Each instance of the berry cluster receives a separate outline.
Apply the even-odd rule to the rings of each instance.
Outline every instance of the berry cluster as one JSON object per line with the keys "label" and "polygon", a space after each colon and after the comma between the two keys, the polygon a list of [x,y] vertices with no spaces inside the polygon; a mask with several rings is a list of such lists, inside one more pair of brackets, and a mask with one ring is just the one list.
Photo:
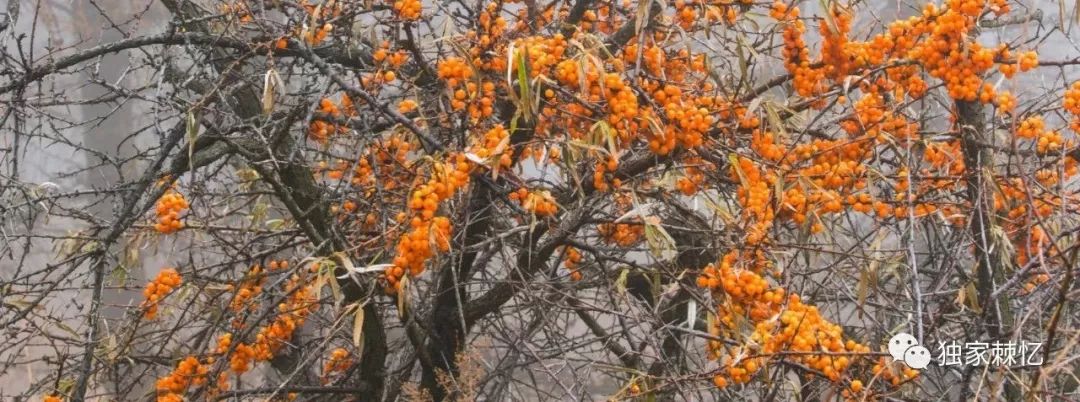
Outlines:
{"label": "berry cluster", "polygon": [[1040,273],[1031,276],[1024,284],[1021,294],[1028,294],[1032,292],[1040,285],[1044,284],[1050,280],[1050,276],[1045,273]]}
{"label": "berry cluster", "polygon": [[400,49],[392,52],[390,50],[390,41],[383,41],[377,50],[375,50],[372,55],[374,61],[381,67],[392,69],[397,69],[403,66],[404,64],[409,58],[408,52]]}
{"label": "berry cluster", "polygon": [[593,185],[596,190],[602,192],[608,191],[612,186],[617,190],[621,185],[621,180],[617,178],[613,177],[612,173],[615,172],[618,166],[618,159],[614,156],[610,156],[604,161],[597,161],[593,170]]}
{"label": "berry cluster", "polygon": [[[252,301],[262,293],[266,278],[260,265],[254,265],[240,282],[237,290],[234,285],[230,285],[228,290],[235,291],[232,301],[230,303],[230,309],[237,313],[253,309],[257,306]],[[234,322],[234,326],[238,327],[243,324],[239,317]],[[274,264],[280,264],[275,261]]]}
{"label": "berry cluster", "polygon": [[[623,221],[602,223],[597,225],[597,231],[604,242],[617,245],[623,247],[629,247],[637,244],[644,238],[644,226],[640,217],[629,217]],[[628,193],[618,193],[614,195],[614,211],[617,215],[627,213],[633,206],[632,199]]]}
{"label": "berry cluster", "polygon": [[157,315],[159,303],[175,289],[181,285],[182,280],[178,272],[172,268],[165,268],[159,272],[153,281],[149,282],[143,292],[145,299],[141,306],[144,311],[144,318],[149,319],[154,319]]}
{"label": "berry cluster", "polygon": [[418,106],[417,101],[410,99],[405,99],[399,103],[398,107],[398,111],[403,114],[407,114],[412,112],[416,110]]}
{"label": "berry cluster", "polygon": [[303,36],[303,38],[308,45],[315,46],[323,42],[333,30],[334,26],[329,23],[325,23],[320,26],[308,29]]}
{"label": "berry cluster", "polygon": [[603,223],[598,225],[598,231],[602,237],[606,242],[624,247],[629,247],[639,243],[642,239],[644,235],[644,226],[637,223]]}
{"label": "berry cluster", "polygon": [[494,166],[495,170],[509,168],[512,164],[513,160],[509,146],[509,133],[503,126],[499,125],[487,130],[480,139],[471,149],[476,156],[483,159],[491,158],[495,161]]}
{"label": "berry cluster", "polygon": [[353,359],[349,352],[343,348],[337,348],[331,351],[330,357],[323,367],[323,371],[321,381],[324,384],[329,384],[334,375],[346,372],[354,363]]}
{"label": "berry cluster", "polygon": [[684,195],[691,196],[697,193],[701,188],[705,180],[704,172],[699,168],[691,166],[685,169],[684,176],[677,179],[676,184],[676,188]]}
{"label": "berry cluster", "polygon": [[158,222],[154,226],[155,230],[163,234],[168,234],[176,232],[184,227],[184,223],[180,221],[179,216],[185,209],[189,208],[189,204],[182,195],[174,190],[168,190],[159,200],[155,209],[158,218]]}
{"label": "berry cluster", "polygon": [[544,217],[556,215],[558,209],[554,200],[549,191],[530,191],[523,187],[508,194],[508,198],[521,204],[522,208],[538,216]]}
{"label": "berry cluster", "polygon": [[441,216],[436,216],[440,203],[450,198],[458,190],[468,184],[472,167],[463,154],[451,156],[447,162],[438,162],[433,165],[431,177],[412,192],[408,204],[412,217],[409,221],[409,232],[402,235],[397,245],[393,266],[387,270],[384,276],[387,283],[386,292],[395,293],[400,285],[401,278],[407,273],[414,277],[423,272],[425,263],[434,256],[436,251],[447,252],[450,248],[451,227],[450,220]]}
{"label": "berry cluster", "polygon": [[200,363],[198,359],[192,356],[188,356],[180,361],[175,369],[167,376],[160,378],[156,381],[157,399],[158,402],[182,402],[186,399],[182,397],[189,387],[196,386],[203,386],[206,382],[206,378],[210,368],[208,364]]}
{"label": "berry cluster", "polygon": [[[234,343],[233,334],[227,333],[220,336],[211,356],[207,356],[201,360],[192,355],[182,359],[171,373],[157,380],[157,401],[174,402],[181,402],[185,400],[183,396],[191,386],[201,386],[207,383],[207,375],[217,356],[225,356],[232,347],[232,353],[229,357],[229,370],[238,375],[250,370],[253,363],[267,361],[273,358],[281,348],[291,340],[293,333],[317,307],[314,288],[302,275],[293,275],[285,285],[283,291],[287,295],[284,301],[277,306],[277,313],[270,323],[259,328],[252,343]],[[221,373],[213,386],[205,391],[211,396],[228,388],[228,373]],[[269,267],[272,271],[288,268],[285,262],[272,262]]]}
{"label": "berry cluster", "polygon": [[1057,131],[1046,130],[1044,121],[1041,116],[1032,116],[1022,121],[1016,130],[1016,136],[1024,139],[1035,140],[1036,150],[1039,154],[1057,153],[1064,147],[1070,146],[1061,135]]}
{"label": "berry cluster", "polygon": [[877,377],[893,386],[898,386],[904,383],[912,380],[919,376],[918,371],[898,362],[892,361],[887,361],[885,357],[880,357],[872,368],[872,373]]}
{"label": "berry cluster", "polygon": [[397,0],[392,3],[392,8],[394,12],[400,19],[409,21],[418,20],[421,14],[422,9],[420,0]]}
{"label": "berry cluster", "polygon": [[[260,327],[256,333],[254,342],[237,344],[230,359],[230,369],[238,375],[248,371],[254,362],[261,362],[268,361],[274,357],[280,349],[290,341],[295,331],[317,307],[314,292],[313,285],[307,284],[301,275],[293,275],[283,289],[287,295],[286,300],[278,306],[278,313],[269,324]],[[232,341],[231,335],[227,334],[219,338],[218,353],[228,349]]]}
{"label": "berry cluster", "polygon": [[761,251],[753,252],[732,251],[725,255],[718,266],[712,265],[705,268],[697,280],[697,285],[711,290],[717,300],[722,300],[718,307],[718,319],[712,322],[710,330],[713,335],[735,337],[741,323],[748,322],[754,328],[747,344],[734,347],[726,351],[723,342],[709,341],[710,358],[720,358],[726,372],[714,379],[717,386],[724,386],[730,381],[744,384],[761,368],[771,360],[784,358],[784,351],[798,352],[785,358],[796,360],[808,367],[818,371],[833,381],[839,381],[852,362],[850,355],[869,352],[869,348],[851,340],[844,340],[842,328],[822,317],[817,308],[803,303],[799,295],[786,293],[783,288],[771,286],[760,273],[768,269],[771,264]]}
{"label": "berry cluster", "polygon": [[582,275],[579,269],[581,259],[582,259],[581,253],[575,248],[570,246],[566,246],[565,249],[564,266],[569,273],[571,280],[576,281],[581,281]]}
{"label": "berry cluster", "polygon": [[1065,110],[1074,116],[1080,116],[1080,81],[1076,81],[1071,84],[1064,94],[1063,101],[1063,106]]}
{"label": "berry cluster", "polygon": [[[329,119],[334,120],[355,116],[356,110],[351,98],[346,94],[342,94],[340,103],[336,104],[331,100],[327,98],[321,98],[319,105],[319,111]],[[308,137],[313,140],[320,143],[326,143],[332,134],[346,131],[347,127],[337,125],[332,121],[317,118],[310,123],[308,131]]]}
{"label": "berry cluster", "polygon": [[786,67],[793,77],[793,87],[800,96],[807,97],[820,94],[825,91],[824,73],[822,69],[811,66],[809,51],[803,37],[806,30],[805,24],[799,17],[799,9],[795,7],[790,7],[785,3],[777,1],[773,5],[770,11],[770,16],[784,23],[783,38],[784,46],[782,51]]}

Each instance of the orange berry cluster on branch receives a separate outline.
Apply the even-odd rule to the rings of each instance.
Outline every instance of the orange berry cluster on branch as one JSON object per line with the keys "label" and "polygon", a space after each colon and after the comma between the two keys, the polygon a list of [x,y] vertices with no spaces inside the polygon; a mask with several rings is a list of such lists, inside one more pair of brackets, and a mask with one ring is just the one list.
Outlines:
{"label": "orange berry cluster on branch", "polygon": [[872,368],[873,375],[894,386],[898,386],[919,376],[919,372],[909,367],[905,364],[901,364],[894,361],[886,361],[885,357],[880,357]]}
{"label": "orange berry cluster on branch", "polygon": [[155,230],[164,234],[170,234],[176,232],[184,227],[184,223],[180,221],[179,216],[185,209],[189,208],[189,204],[182,195],[174,190],[168,190],[159,200],[155,209],[158,218],[158,222],[154,226]]}
{"label": "orange berry cluster on branch", "polygon": [[349,352],[343,348],[336,348],[331,352],[330,357],[324,365],[322,375],[320,380],[324,385],[330,383],[332,378],[334,375],[346,372],[354,363],[353,359]]}
{"label": "orange berry cluster on branch", "polygon": [[397,245],[393,266],[386,271],[384,276],[387,283],[386,292],[391,293],[396,292],[402,278],[406,273],[415,277],[423,272],[425,263],[435,255],[436,251],[445,252],[450,250],[451,224],[448,218],[436,214],[441,203],[449,198],[470,181],[469,175],[472,167],[463,154],[457,154],[448,158],[448,162],[434,162],[430,179],[411,193],[408,204],[412,217],[409,221],[410,231],[402,235]]}
{"label": "orange berry cluster on branch", "polygon": [[374,61],[379,65],[391,69],[397,69],[404,65],[404,64],[409,58],[408,52],[404,50],[397,50],[391,53],[390,50],[390,41],[383,41],[379,48],[374,51],[372,55]]}
{"label": "orange berry cluster on branch", "polygon": [[[251,302],[262,293],[263,288],[266,278],[260,265],[253,265],[240,283],[238,289],[235,289],[235,293],[230,304],[230,309],[234,312],[241,312],[247,310],[254,309],[257,305]],[[238,318],[233,324],[236,325],[241,323]],[[234,290],[234,286],[230,285],[230,290]],[[280,264],[275,261],[274,264]]]}
{"label": "orange berry cluster on branch", "polygon": [[[277,306],[277,313],[269,323],[259,328],[252,343],[237,343],[229,359],[229,369],[234,373],[239,375],[251,369],[253,363],[267,361],[273,358],[281,348],[290,341],[294,332],[318,306],[314,293],[314,288],[302,275],[293,275],[283,288],[286,295],[285,300]],[[169,374],[158,379],[156,384],[158,401],[181,402],[185,400],[184,396],[192,386],[201,386],[206,384],[206,377],[217,356],[224,356],[233,345],[233,334],[225,333],[219,337],[212,355],[201,360],[193,356],[189,356],[179,362],[176,368]],[[216,382],[206,391],[211,397],[220,391],[228,389],[228,373],[221,373]]]}
{"label": "orange berry cluster on branch", "polygon": [[398,106],[398,111],[403,114],[407,114],[412,112],[416,110],[418,106],[417,102],[411,99],[407,99],[400,102]]}
{"label": "orange berry cluster on branch", "polygon": [[[300,5],[307,15],[303,20],[305,23],[304,29],[298,29],[300,38],[311,46],[315,46],[321,43],[332,33],[334,26],[328,22],[341,16],[344,10],[343,1],[332,0],[324,2],[319,2],[312,4],[307,0],[301,0]],[[283,47],[287,46],[287,42],[282,46],[279,40],[279,47]],[[308,22],[313,25],[307,26]]]}
{"label": "orange berry cluster on branch", "polygon": [[704,173],[700,168],[692,166],[687,166],[684,171],[685,176],[681,177],[676,180],[676,188],[684,195],[691,196],[697,193],[701,188],[705,182],[705,177]]}
{"label": "orange berry cluster on branch", "polygon": [[776,214],[773,206],[770,182],[775,182],[775,177],[765,174],[748,158],[740,157],[737,164],[732,165],[732,178],[741,184],[736,191],[736,199],[743,208],[743,221],[747,226],[745,242],[749,245],[755,245],[761,243],[765,238],[767,232],[772,226]]}
{"label": "orange berry cluster on branch", "polygon": [[1025,282],[1022,291],[1021,289],[1021,294],[1029,294],[1033,292],[1039,286],[1049,281],[1050,279],[1050,275],[1043,273],[1032,275],[1032,277],[1029,280]]}
{"label": "orange berry cluster on branch", "polygon": [[582,279],[582,275],[579,269],[582,256],[580,252],[575,248],[571,246],[566,246],[565,249],[564,266],[569,273],[571,280],[578,281]]}
{"label": "orange berry cluster on branch", "polygon": [[206,377],[210,369],[209,364],[200,363],[198,359],[193,356],[188,356],[180,361],[175,369],[167,376],[160,378],[156,381],[157,399],[158,402],[181,402],[185,401],[183,396],[190,387],[195,386],[201,386],[206,384]]}
{"label": "orange berry cluster on branch", "polygon": [[494,113],[495,86],[494,82],[489,80],[473,80],[474,67],[461,58],[457,57],[450,57],[440,61],[437,68],[439,78],[446,82],[446,86],[451,98],[451,106],[454,111],[468,110],[471,122],[475,123],[482,119],[490,116]]}
{"label": "orange berry cluster on branch", "polygon": [[[614,244],[623,247],[629,247],[637,244],[644,238],[644,226],[640,217],[629,217],[622,221],[602,223],[597,225],[597,230],[603,241],[609,244]],[[613,211],[616,216],[627,213],[633,206],[633,202],[630,193],[626,192],[614,193],[614,207]]]}
{"label": "orange berry cluster on branch", "polygon": [[[356,110],[351,98],[346,94],[342,94],[340,104],[336,104],[328,98],[321,98],[319,105],[319,111],[332,119],[341,119],[347,117],[351,117],[356,115]],[[348,128],[343,126],[339,126],[333,122],[320,119],[314,119],[311,123],[308,130],[308,137],[313,140],[320,143],[326,143],[332,134],[340,132],[346,132]]]}
{"label": "orange berry cluster on branch", "polygon": [[[568,36],[558,33],[536,35],[525,17],[509,31],[500,16],[502,3],[489,3],[479,15],[479,27],[457,38],[469,45],[459,56],[446,58],[438,62],[438,77],[446,84],[448,100],[453,111],[466,111],[474,131],[484,133],[481,121],[491,115],[493,100],[502,90],[509,97],[524,95],[518,86],[506,87],[504,77],[508,70],[513,80],[523,76],[526,82],[519,83],[538,96],[523,100],[532,103],[538,97],[539,110],[530,110],[535,123],[531,131],[535,144],[520,144],[529,152],[522,155],[501,155],[500,141],[484,141],[489,154],[499,154],[495,167],[511,166],[524,156],[536,156],[537,145],[546,141],[587,140],[594,145],[607,145],[607,156],[599,156],[595,148],[588,150],[588,157],[594,158],[593,187],[601,191],[621,188],[622,182],[611,174],[617,166],[617,157],[633,146],[644,143],[657,155],[669,155],[678,147],[692,148],[704,145],[718,118],[735,109],[711,92],[717,92],[706,70],[707,62],[705,54],[695,54],[688,49],[665,49],[668,33],[656,32],[643,36],[641,41],[631,41],[614,55],[605,54],[590,46],[578,47],[571,43],[592,43],[590,31],[613,32],[625,18],[610,5],[601,5],[598,10],[586,12],[581,25]],[[551,17],[546,9],[534,18],[540,23]],[[644,71],[633,72],[624,66],[641,64]],[[745,120],[748,125],[757,119],[744,110]],[[566,5],[556,11],[564,17],[570,12]],[[551,159],[542,163],[559,160],[556,152],[550,152]],[[705,7],[730,5],[726,2],[716,2]],[[502,141],[502,132],[488,133]],[[525,10],[514,10],[518,15],[526,16]],[[496,155],[479,155],[488,159]]]}
{"label": "orange berry cluster on branch", "polygon": [[513,161],[509,144],[510,139],[509,133],[502,125],[498,125],[486,131],[477,143],[473,145],[470,149],[476,156],[482,159],[486,159],[491,158],[495,160],[494,168],[497,170],[508,168],[512,165]]}
{"label": "orange berry cluster on branch", "polygon": [[778,1],[772,5],[770,16],[777,20],[784,22],[783,39],[784,44],[783,51],[785,66],[793,77],[793,86],[798,94],[805,97],[816,95],[824,92],[826,88],[823,69],[812,67],[808,48],[803,38],[806,29],[804,23],[799,17],[799,9],[795,7],[790,7],[785,3]]}
{"label": "orange berry cluster on branch", "polygon": [[1074,133],[1080,133],[1080,81],[1076,81],[1071,84],[1064,94],[1063,101],[1063,107],[1065,111],[1072,115],[1069,126]]}
{"label": "orange berry cluster on branch", "polygon": [[[822,95],[829,87],[824,77],[838,83],[853,74],[868,73],[881,68],[889,76],[882,89],[894,90],[901,94],[906,92],[914,98],[921,97],[926,88],[913,66],[903,66],[913,61],[931,76],[942,80],[950,96],[960,100],[1005,103],[1005,111],[1009,110],[1008,98],[995,94],[993,86],[984,84],[982,75],[994,66],[996,60],[1002,60],[1000,70],[1009,79],[1018,71],[1027,71],[1039,65],[1035,52],[1025,52],[1014,60],[1005,44],[995,49],[984,48],[971,34],[987,1],[983,0],[948,0],[943,8],[929,3],[922,14],[890,23],[886,31],[864,42],[849,42],[847,36],[852,16],[835,6],[829,11],[831,15],[820,23],[822,38],[822,53],[819,64],[811,61],[803,36],[805,29],[797,9],[782,2],[774,3],[770,15],[786,25],[783,33],[785,66],[792,73],[795,90],[802,97]],[[996,0],[993,8],[1003,13],[1008,7]],[[824,102],[815,102],[813,106],[824,106]]]}
{"label": "orange berry cluster on branch", "polygon": [[[314,285],[306,283],[305,277],[298,275],[293,275],[283,289],[287,295],[285,301],[277,306],[277,313],[271,322],[259,328],[252,343],[238,343],[230,359],[230,369],[237,375],[242,374],[250,369],[253,363],[268,361],[274,357],[280,349],[290,341],[296,329],[303,325],[308,315],[315,311],[317,307],[314,292]],[[232,340],[232,334],[226,334],[219,338],[217,353],[223,353],[230,347]]]}
{"label": "orange berry cluster on branch", "polygon": [[323,42],[333,30],[333,25],[329,23],[326,23],[319,26],[308,29],[304,35],[303,39],[311,46],[315,46]]}
{"label": "orange berry cluster on branch", "polygon": [[[1063,204],[1071,204],[1074,209],[1080,206],[1080,201],[1072,197],[1063,199],[1054,191],[1045,191],[1044,188],[1053,188],[1058,186],[1057,172],[1041,170],[1034,176],[1043,183],[1030,185],[1020,178],[1003,179],[998,180],[997,187],[1000,191],[994,193],[994,209],[1006,218],[1002,223],[1003,229],[1013,244],[1016,265],[1020,267],[1030,267],[1032,263],[1054,262],[1057,248],[1051,246],[1052,241],[1042,225],[1057,210],[1061,209]],[[1069,163],[1072,159],[1066,157],[1063,169],[1068,177],[1074,177],[1078,171],[1075,162]]]}
{"label": "orange berry cluster on branch", "polygon": [[[375,185],[381,186],[382,190],[388,191],[396,189],[399,183],[409,183],[411,175],[404,167],[409,164],[408,155],[414,148],[413,144],[397,135],[388,138],[376,140],[364,149],[355,165],[351,180],[353,186],[361,189],[360,193],[366,198],[374,197]],[[344,165],[339,166],[344,169]]]}
{"label": "orange berry cluster on branch", "polygon": [[597,229],[602,238],[605,242],[618,245],[624,247],[629,247],[639,243],[642,239],[644,235],[644,226],[640,223],[603,223],[598,225]]}
{"label": "orange berry cluster on branch", "polygon": [[508,198],[521,204],[523,209],[541,217],[552,216],[556,214],[558,209],[552,196],[549,191],[541,191],[537,192],[531,191],[523,187],[509,194]]}
{"label": "orange berry cluster on branch", "polygon": [[[685,30],[689,31],[695,29],[695,24],[700,18],[698,9],[701,8],[704,12],[705,20],[711,23],[716,22],[723,22],[729,24],[734,24],[738,16],[737,9],[737,5],[734,1],[728,0],[720,0],[689,2],[682,0],[675,1],[675,17],[680,27]],[[737,2],[746,5],[751,4],[751,0],[740,0]]]}
{"label": "orange berry cluster on branch", "polygon": [[[718,315],[709,330],[715,336],[741,339],[736,335],[742,323],[749,323],[754,329],[746,344],[736,346],[725,352],[726,347],[721,341],[711,340],[708,345],[710,358],[720,358],[725,370],[715,382],[719,385],[726,385],[729,380],[736,383],[746,383],[760,369],[771,361],[782,359],[795,360],[821,373],[833,381],[839,381],[852,363],[851,355],[869,352],[869,348],[851,340],[844,340],[842,328],[822,317],[817,308],[803,303],[798,295],[788,293],[782,288],[772,286],[759,273],[769,269],[771,263],[760,250],[755,252],[730,251],[722,258],[720,264],[707,266],[697,280],[699,286],[710,290],[719,302],[717,307]],[[784,352],[797,352],[791,356],[784,356]]]}
{"label": "orange berry cluster on branch", "polygon": [[422,8],[420,0],[397,0],[393,2],[392,7],[394,12],[401,20],[414,21],[419,19],[421,14]]}
{"label": "orange berry cluster on branch", "polygon": [[145,299],[142,305],[144,312],[144,318],[149,319],[154,319],[157,315],[159,303],[182,283],[182,279],[177,271],[172,268],[165,268],[159,272],[153,281],[149,282],[143,292]]}
{"label": "orange berry cluster on branch", "polygon": [[315,297],[313,284],[308,283],[302,275],[293,275],[283,289],[287,296],[285,301],[278,305],[278,314],[271,323],[261,328],[256,334],[256,341],[252,346],[255,351],[255,360],[260,361],[268,361],[276,354],[279,349],[287,344],[295,331],[318,306]]}
{"label": "orange berry cluster on branch", "polygon": [[1071,148],[1072,144],[1064,139],[1060,133],[1045,129],[1045,124],[1041,116],[1032,116],[1022,121],[1016,130],[1017,137],[1025,139],[1034,140],[1036,152],[1043,155],[1047,154],[1060,152],[1063,148]]}
{"label": "orange berry cluster on branch", "polygon": [[593,170],[593,185],[596,190],[602,192],[607,191],[613,187],[617,191],[621,186],[621,180],[617,178],[612,177],[611,173],[615,172],[618,166],[618,159],[614,156],[608,156],[607,161],[597,161]]}

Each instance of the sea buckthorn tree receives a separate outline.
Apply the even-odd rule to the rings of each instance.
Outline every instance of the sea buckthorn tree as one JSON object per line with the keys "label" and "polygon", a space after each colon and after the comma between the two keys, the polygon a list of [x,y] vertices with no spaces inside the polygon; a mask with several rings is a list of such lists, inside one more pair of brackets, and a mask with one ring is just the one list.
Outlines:
{"label": "sea buckthorn tree", "polygon": [[[1076,16],[1063,2],[996,0],[864,2],[779,0],[500,0],[431,2],[420,0],[187,0],[86,1],[69,8],[14,0],[1,20],[0,119],[0,315],[7,335],[0,343],[0,399],[63,401],[106,400],[683,400],[1051,400],[1077,397],[1077,291],[1080,131],[1080,53],[1074,44]],[[1011,350],[1012,359],[933,361],[925,370],[893,359],[885,344],[904,331],[937,356],[949,342]]]}

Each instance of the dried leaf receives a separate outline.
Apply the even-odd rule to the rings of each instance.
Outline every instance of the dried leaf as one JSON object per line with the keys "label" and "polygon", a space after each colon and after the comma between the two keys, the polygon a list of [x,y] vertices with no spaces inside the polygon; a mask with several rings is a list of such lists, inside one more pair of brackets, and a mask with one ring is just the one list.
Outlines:
{"label": "dried leaf", "polygon": [[272,113],[274,105],[276,89],[280,81],[275,70],[271,68],[264,74],[264,83],[262,97],[262,110],[264,115],[268,116]]}
{"label": "dried leaf", "polygon": [[674,240],[666,230],[662,226],[658,217],[652,216],[645,219],[645,235],[647,243],[651,253],[656,257],[665,261],[673,259],[677,254]]}
{"label": "dried leaf", "polygon": [[869,282],[869,278],[868,269],[864,269],[860,271],[859,280],[856,290],[857,298],[857,305],[859,306],[858,313],[859,318],[863,317],[863,313],[866,300],[868,294]]}
{"label": "dried leaf", "polygon": [[964,293],[963,301],[966,301],[966,305],[970,308],[975,312],[981,314],[982,312],[982,308],[978,301],[977,291],[976,287],[974,283],[970,283],[963,289]]}
{"label": "dried leaf", "polygon": [[333,274],[334,269],[337,265],[332,262],[328,261],[326,262],[327,266],[326,271],[327,282],[330,286],[332,293],[332,295],[335,301],[335,305],[339,305],[344,299],[344,296],[341,290],[340,285],[336,278]]}
{"label": "dried leaf", "polygon": [[399,317],[404,320],[408,315],[409,304],[408,295],[410,283],[409,275],[404,275],[401,279],[397,295],[397,306]]}
{"label": "dried leaf", "polygon": [[365,317],[364,307],[366,303],[360,304],[356,304],[355,307],[352,338],[354,347],[360,349],[363,341],[363,328]]}
{"label": "dried leaf", "polygon": [[691,298],[688,302],[687,309],[687,327],[692,330],[695,328],[698,311],[697,303],[695,299]]}
{"label": "dried leaf", "polygon": [[195,141],[199,130],[198,119],[194,110],[189,110],[186,116],[186,138],[188,142],[188,154],[189,170],[194,170],[193,166],[194,160],[193,158]]}

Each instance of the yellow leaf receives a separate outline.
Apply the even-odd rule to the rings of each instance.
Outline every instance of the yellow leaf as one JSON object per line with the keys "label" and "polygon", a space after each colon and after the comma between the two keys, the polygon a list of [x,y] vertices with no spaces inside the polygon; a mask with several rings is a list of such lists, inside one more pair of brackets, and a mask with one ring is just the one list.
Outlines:
{"label": "yellow leaf", "polygon": [[630,270],[624,267],[620,272],[619,276],[616,280],[615,285],[617,292],[621,295],[625,294],[627,289],[627,285],[628,277]]}
{"label": "yellow leaf", "polygon": [[403,320],[407,318],[409,305],[408,298],[408,292],[410,283],[409,276],[405,274],[401,279],[399,288],[397,294],[397,304],[399,316]]}

